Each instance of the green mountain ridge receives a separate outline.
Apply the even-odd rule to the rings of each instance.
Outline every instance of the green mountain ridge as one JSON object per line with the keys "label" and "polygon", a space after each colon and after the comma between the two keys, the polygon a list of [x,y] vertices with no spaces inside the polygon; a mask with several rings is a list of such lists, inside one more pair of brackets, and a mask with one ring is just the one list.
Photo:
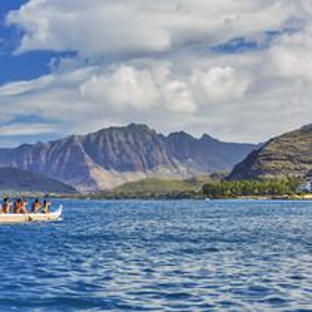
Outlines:
{"label": "green mountain ridge", "polygon": [[26,171],[14,168],[0,168],[0,192],[41,192],[56,193],[69,194],[77,192],[73,187],[67,185],[62,182],[36,174]]}
{"label": "green mountain ridge", "polygon": [[247,156],[247,158],[235,166],[228,178],[230,180],[250,180],[255,179],[278,178],[307,177],[306,176],[312,173],[312,126],[305,126],[300,129],[286,133],[272,139],[259,149],[252,152]]}

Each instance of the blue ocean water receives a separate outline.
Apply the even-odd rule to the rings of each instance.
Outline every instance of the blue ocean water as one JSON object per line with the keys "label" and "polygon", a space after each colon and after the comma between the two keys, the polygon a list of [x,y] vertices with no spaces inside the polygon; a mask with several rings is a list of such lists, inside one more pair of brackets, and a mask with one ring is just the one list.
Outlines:
{"label": "blue ocean water", "polygon": [[312,311],[312,202],[301,202],[207,201],[102,201],[62,201],[65,208],[63,222],[0,226],[0,311],[149,311]]}

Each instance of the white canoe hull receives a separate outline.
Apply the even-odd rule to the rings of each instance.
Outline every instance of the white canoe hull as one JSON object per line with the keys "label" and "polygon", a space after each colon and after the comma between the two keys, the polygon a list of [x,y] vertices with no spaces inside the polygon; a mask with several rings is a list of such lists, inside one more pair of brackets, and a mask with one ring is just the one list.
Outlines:
{"label": "white canoe hull", "polygon": [[35,213],[23,214],[0,214],[0,224],[7,223],[22,223],[31,222],[52,221],[56,221],[61,219],[62,212],[63,208],[61,204],[58,209],[56,211],[45,214],[41,213],[33,214]]}

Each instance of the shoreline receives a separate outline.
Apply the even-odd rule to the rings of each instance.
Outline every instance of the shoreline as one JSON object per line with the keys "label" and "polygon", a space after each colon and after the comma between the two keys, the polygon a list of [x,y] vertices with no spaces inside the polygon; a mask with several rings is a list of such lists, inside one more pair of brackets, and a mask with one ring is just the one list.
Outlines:
{"label": "shoreline", "polygon": [[71,194],[53,193],[27,192],[15,192],[3,191],[5,192],[0,192],[0,196],[4,198],[4,197],[13,198],[23,197],[31,199],[39,198],[40,199],[49,198],[59,200],[65,199],[70,200],[88,200],[93,201],[102,200],[111,201],[134,200],[156,201],[193,200],[203,201],[226,200],[252,200],[256,201],[267,200],[312,200],[312,194],[297,194],[291,195],[287,194],[283,195],[250,196],[222,197],[210,198],[201,193],[195,194],[185,194],[181,193],[171,194],[160,194],[154,193],[133,195],[115,194],[105,193],[107,194],[83,193],[75,193]]}

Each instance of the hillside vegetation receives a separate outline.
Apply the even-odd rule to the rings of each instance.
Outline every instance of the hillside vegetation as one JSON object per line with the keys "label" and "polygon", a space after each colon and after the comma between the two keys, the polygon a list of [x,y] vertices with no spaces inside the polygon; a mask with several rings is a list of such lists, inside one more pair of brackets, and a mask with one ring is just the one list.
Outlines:
{"label": "hillside vegetation", "polygon": [[202,190],[203,186],[207,183],[217,183],[221,178],[225,177],[227,173],[219,173],[206,176],[202,176],[194,178],[184,180],[180,180],[158,179],[154,178],[144,179],[139,181],[126,183],[118,187],[107,193],[102,193],[96,196],[102,197],[115,198],[188,198],[202,196]]}
{"label": "hillside vegetation", "polygon": [[307,126],[298,130],[276,137],[271,140],[261,148],[253,152],[243,161],[236,166],[228,178],[231,180],[247,180],[272,178],[287,179],[291,177],[305,177],[311,173],[312,169],[312,126]]}
{"label": "hillside vegetation", "polygon": [[296,178],[292,179],[274,179],[252,180],[230,181],[221,181],[214,184],[208,183],[203,186],[203,192],[205,196],[211,199],[225,199],[229,198],[250,197],[254,197],[267,196],[271,197],[278,196],[290,196],[298,194],[298,190],[301,180]]}

